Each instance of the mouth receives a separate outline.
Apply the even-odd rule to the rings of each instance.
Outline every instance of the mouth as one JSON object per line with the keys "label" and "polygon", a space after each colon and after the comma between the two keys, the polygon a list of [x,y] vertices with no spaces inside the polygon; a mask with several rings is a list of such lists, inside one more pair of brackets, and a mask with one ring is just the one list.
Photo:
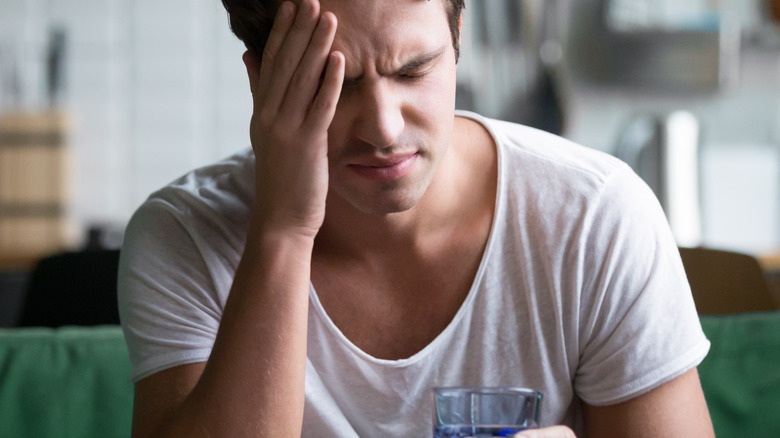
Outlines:
{"label": "mouth", "polygon": [[364,178],[376,181],[391,181],[399,179],[410,173],[419,156],[419,152],[410,154],[399,154],[386,157],[374,157],[368,158],[347,166],[351,171]]}

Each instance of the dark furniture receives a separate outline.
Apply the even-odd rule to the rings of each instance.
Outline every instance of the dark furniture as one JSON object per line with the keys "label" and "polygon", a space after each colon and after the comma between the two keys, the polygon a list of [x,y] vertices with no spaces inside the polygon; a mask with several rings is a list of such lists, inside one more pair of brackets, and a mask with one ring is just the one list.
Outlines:
{"label": "dark furniture", "polygon": [[32,269],[19,322],[19,326],[57,327],[68,325],[88,325],[119,324],[117,305],[117,273],[119,258],[119,249],[96,249],[90,250],[64,252],[44,258]]}

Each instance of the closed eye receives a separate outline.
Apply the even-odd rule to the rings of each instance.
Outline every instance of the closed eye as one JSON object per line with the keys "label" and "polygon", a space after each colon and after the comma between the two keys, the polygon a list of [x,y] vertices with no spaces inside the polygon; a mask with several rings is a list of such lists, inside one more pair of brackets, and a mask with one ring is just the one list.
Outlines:
{"label": "closed eye", "polygon": [[397,76],[401,78],[401,79],[411,81],[420,80],[426,77],[428,73],[429,72],[410,72],[408,73],[401,73]]}
{"label": "closed eye", "polygon": [[425,54],[408,62],[396,72],[398,76],[405,79],[418,79],[424,77],[427,73],[427,69],[444,54],[446,48],[441,48],[433,52]]}
{"label": "closed eye", "polygon": [[[396,77],[406,81],[417,81],[425,78],[433,67],[432,67],[442,56],[446,51],[446,45],[436,50],[422,54],[406,63],[399,69],[393,72],[379,73],[384,77]],[[361,81],[364,75],[354,77],[345,77],[343,83],[342,90],[356,87]]]}

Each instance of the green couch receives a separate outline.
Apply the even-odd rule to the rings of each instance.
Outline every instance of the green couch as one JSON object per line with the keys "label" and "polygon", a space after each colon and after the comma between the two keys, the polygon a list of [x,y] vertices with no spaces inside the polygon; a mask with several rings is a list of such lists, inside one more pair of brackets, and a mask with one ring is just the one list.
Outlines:
{"label": "green couch", "polygon": [[[94,437],[130,437],[133,392],[126,349],[120,328],[114,326],[96,327],[68,327],[57,329],[0,329],[0,438]],[[780,311],[728,316],[702,317],[702,325],[713,345],[711,352],[698,369],[718,437],[780,437]]]}
{"label": "green couch", "polygon": [[780,437],[780,311],[752,313],[722,316],[705,316],[701,318],[702,326],[712,344],[711,350],[699,367],[699,373],[715,429],[717,437],[763,438]]}
{"label": "green couch", "polygon": [[118,326],[94,326],[90,327],[38,328],[17,328],[0,330],[0,438],[51,438],[129,437],[132,415],[133,392],[128,355],[121,330]]}

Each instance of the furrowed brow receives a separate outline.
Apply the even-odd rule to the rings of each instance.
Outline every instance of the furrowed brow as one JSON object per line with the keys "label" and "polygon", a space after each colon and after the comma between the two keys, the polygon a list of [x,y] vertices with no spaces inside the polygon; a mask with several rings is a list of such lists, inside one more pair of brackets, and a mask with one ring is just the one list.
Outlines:
{"label": "furrowed brow", "polygon": [[415,71],[427,65],[443,55],[446,50],[446,45],[440,48],[431,52],[425,53],[420,55],[403,65],[395,74],[404,74]]}
{"label": "furrowed brow", "polygon": [[[407,74],[415,71],[429,64],[442,56],[447,51],[447,44],[438,49],[428,52],[419,55],[405,64],[396,71],[387,73],[380,73],[380,75],[386,77],[390,76]],[[360,76],[351,78],[349,77],[345,77],[343,83],[344,88],[357,85],[362,80],[363,76],[362,73]]]}

